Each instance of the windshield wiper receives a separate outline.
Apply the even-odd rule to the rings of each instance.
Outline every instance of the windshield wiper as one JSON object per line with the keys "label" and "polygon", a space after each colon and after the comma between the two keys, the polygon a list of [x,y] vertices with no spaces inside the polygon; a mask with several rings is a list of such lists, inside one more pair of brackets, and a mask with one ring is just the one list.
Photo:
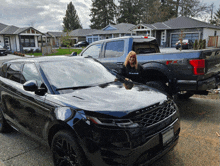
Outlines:
{"label": "windshield wiper", "polygon": [[71,87],[57,88],[56,91],[62,90],[66,90],[70,89],[74,90],[88,88],[92,86],[92,85],[88,86],[83,86]]}

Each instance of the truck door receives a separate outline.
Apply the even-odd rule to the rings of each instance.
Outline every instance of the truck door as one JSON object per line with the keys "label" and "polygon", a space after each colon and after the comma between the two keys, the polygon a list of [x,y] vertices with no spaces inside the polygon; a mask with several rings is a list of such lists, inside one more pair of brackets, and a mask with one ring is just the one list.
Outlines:
{"label": "truck door", "polygon": [[115,69],[115,70],[119,71],[122,66],[124,62],[125,61],[118,61],[122,58],[118,58],[121,57],[124,53],[124,40],[115,40],[117,41],[112,41],[106,42],[104,46],[103,47],[103,51],[102,56],[104,56],[100,58],[100,61],[107,67],[111,69]]}

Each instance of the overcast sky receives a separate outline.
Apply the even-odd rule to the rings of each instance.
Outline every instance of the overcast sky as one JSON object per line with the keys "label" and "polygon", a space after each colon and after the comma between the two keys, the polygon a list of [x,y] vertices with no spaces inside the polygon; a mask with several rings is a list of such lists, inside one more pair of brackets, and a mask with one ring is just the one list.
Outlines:
{"label": "overcast sky", "polygon": [[[55,31],[62,31],[63,16],[64,18],[67,6],[71,0],[4,0],[0,0],[0,23],[8,25],[13,25],[19,27],[26,27],[31,26],[42,32]],[[85,29],[88,29],[90,24],[90,17],[89,17],[92,0],[72,0],[73,5],[74,5],[76,9],[84,30]],[[206,3],[210,5],[214,2],[214,10],[218,9],[220,4],[220,0],[203,0],[202,2]]]}

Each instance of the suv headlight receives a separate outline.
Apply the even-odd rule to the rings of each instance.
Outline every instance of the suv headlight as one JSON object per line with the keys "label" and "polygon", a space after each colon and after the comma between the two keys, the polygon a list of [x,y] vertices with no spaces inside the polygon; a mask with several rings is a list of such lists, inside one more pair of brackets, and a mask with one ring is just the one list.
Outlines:
{"label": "suv headlight", "polygon": [[140,126],[136,123],[135,123],[129,119],[113,119],[103,118],[99,118],[88,116],[86,116],[86,120],[87,119],[93,123],[95,124],[109,126],[116,126],[124,128],[134,128]]}

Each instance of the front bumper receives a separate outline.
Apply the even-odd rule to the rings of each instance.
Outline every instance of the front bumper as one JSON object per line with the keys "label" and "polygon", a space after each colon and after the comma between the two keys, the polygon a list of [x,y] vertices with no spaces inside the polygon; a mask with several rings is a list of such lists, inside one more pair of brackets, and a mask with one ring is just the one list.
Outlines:
{"label": "front bumper", "polygon": [[197,91],[203,91],[212,89],[216,89],[220,83],[220,74],[219,74],[215,76],[204,80],[199,81],[193,80],[178,80],[177,82],[178,90],[183,91],[190,91],[188,90]]}
{"label": "front bumper", "polygon": [[[117,139],[118,143],[109,143],[106,136],[106,142],[100,142],[96,140],[92,139],[88,139],[84,140],[82,144],[86,146],[83,148],[86,154],[86,155],[90,161],[94,166],[98,165],[107,166],[111,165],[114,166],[132,166],[145,165],[151,163],[159,158],[165,154],[170,150],[177,144],[180,130],[180,125],[178,117],[169,125],[153,134],[148,135],[145,133],[142,134],[141,131],[128,131],[133,135],[138,134],[138,138],[134,138],[128,137],[130,142],[123,142],[123,131],[116,132],[111,139]],[[163,134],[173,129],[174,136],[165,143],[163,141]],[[103,131],[102,135],[105,135],[104,130]],[[127,136],[130,133],[126,132]],[[121,137],[118,136],[121,135]]]}

